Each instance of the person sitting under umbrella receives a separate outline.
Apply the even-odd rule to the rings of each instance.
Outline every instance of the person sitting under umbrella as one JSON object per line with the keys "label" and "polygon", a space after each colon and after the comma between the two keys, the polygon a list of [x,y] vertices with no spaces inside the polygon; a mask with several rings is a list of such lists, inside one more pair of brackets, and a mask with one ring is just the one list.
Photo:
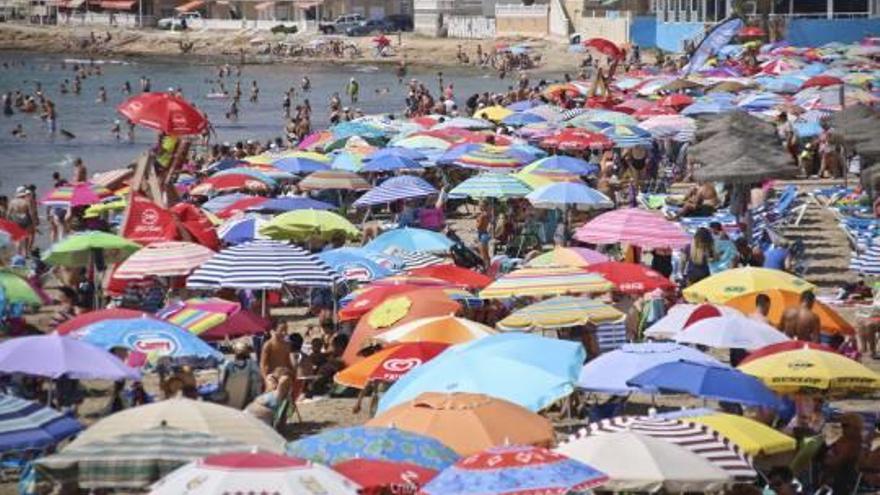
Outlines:
{"label": "person sitting under umbrella", "polygon": [[707,217],[713,215],[715,211],[720,205],[721,201],[714,186],[711,182],[703,182],[698,186],[691,189],[686,196],[683,205],[673,218],[677,218],[691,216],[698,216]]}
{"label": "person sitting under umbrella", "polygon": [[245,408],[245,412],[266,423],[272,426],[285,401],[290,399],[290,395],[293,381],[295,377],[294,373],[289,368],[281,367],[277,367],[266,379],[266,391],[258,397]]}

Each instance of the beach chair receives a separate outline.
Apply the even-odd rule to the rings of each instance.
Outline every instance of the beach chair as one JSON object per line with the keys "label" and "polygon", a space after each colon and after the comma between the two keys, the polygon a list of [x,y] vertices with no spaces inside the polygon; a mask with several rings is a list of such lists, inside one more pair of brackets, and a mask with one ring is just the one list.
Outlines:
{"label": "beach chair", "polygon": [[250,373],[246,370],[241,370],[230,374],[227,378],[224,388],[227,398],[226,405],[240,410],[244,409],[252,398],[249,395],[251,385],[250,380]]}
{"label": "beach chair", "polygon": [[805,438],[802,442],[798,450],[789,465],[796,478],[798,478],[805,487],[812,487],[817,479],[815,461],[824,445],[824,438],[820,435]]}

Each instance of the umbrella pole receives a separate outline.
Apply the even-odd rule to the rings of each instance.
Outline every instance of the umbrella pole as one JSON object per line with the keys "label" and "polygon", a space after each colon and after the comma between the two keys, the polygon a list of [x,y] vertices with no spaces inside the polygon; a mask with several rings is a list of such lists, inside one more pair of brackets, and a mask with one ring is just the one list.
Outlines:
{"label": "umbrella pole", "polygon": [[268,290],[264,289],[261,292],[261,316],[264,318],[268,317],[267,316],[267,291]]}

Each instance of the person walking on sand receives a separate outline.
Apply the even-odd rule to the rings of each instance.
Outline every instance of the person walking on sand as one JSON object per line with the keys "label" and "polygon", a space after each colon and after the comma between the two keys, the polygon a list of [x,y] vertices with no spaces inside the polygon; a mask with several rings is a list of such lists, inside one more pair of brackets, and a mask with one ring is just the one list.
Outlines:
{"label": "person walking on sand", "polygon": [[346,87],[346,91],[349,96],[351,103],[354,104],[358,102],[359,90],[359,84],[355,78],[351,77]]}

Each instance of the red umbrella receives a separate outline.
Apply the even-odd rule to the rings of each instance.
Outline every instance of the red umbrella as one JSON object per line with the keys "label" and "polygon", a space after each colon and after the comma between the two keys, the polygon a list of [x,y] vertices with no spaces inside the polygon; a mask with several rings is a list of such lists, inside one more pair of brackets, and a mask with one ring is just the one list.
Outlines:
{"label": "red umbrella", "polygon": [[7,219],[0,219],[0,231],[5,232],[14,241],[18,241],[24,238],[28,234],[24,229],[14,222]]}
{"label": "red umbrella", "polygon": [[821,351],[833,353],[837,353],[836,350],[826,345],[811,342],[794,340],[769,345],[756,350],[748,354],[748,356],[741,361],[740,365],[745,364],[756,359],[764,357],[782,352],[798,350],[806,348]]}
{"label": "red umbrella", "polygon": [[613,141],[605,135],[577,128],[566,128],[542,140],[540,144],[544,147],[567,150],[601,149],[613,147]]}
{"label": "red umbrella", "polygon": [[682,329],[686,328],[693,324],[698,322],[704,319],[725,316],[723,308],[709,303],[705,303],[698,306],[693,310],[683,326]]}
{"label": "red umbrella", "polygon": [[818,75],[810,78],[803,84],[802,88],[817,87],[824,87],[836,85],[841,85],[845,82],[839,78],[831,76],[825,75]]}
{"label": "red umbrella", "polygon": [[420,288],[449,288],[458,287],[459,285],[449,281],[435,277],[423,276],[413,274],[405,275],[395,275],[376,280],[365,286],[368,288],[390,286],[412,286]]}
{"label": "red umbrella", "polygon": [[599,274],[614,284],[618,292],[640,294],[658,289],[665,290],[671,290],[676,287],[669,279],[657,272],[640,264],[610,261],[586,266],[585,271]]}
{"label": "red umbrella", "polygon": [[238,200],[217,212],[216,216],[224,219],[229,218],[241,212],[244,212],[247,208],[260,205],[266,202],[268,198],[260,196],[255,196],[251,197],[246,197]]}
{"label": "red umbrella", "polygon": [[762,37],[766,34],[764,30],[759,27],[755,26],[747,26],[742,29],[738,32],[738,36],[743,38],[750,37]]}
{"label": "red umbrella", "polygon": [[213,193],[234,191],[237,190],[268,190],[269,186],[255,177],[245,174],[232,173],[230,174],[218,175],[210,177],[204,180],[192,189],[190,193],[196,196],[209,195]]}
{"label": "red umbrella", "polygon": [[694,99],[688,95],[676,93],[666,96],[662,98],[658,101],[658,105],[663,107],[682,108],[691,104],[694,102]]}
{"label": "red umbrella", "polygon": [[419,268],[410,271],[409,274],[444,280],[453,284],[470,289],[481,289],[493,282],[491,278],[487,276],[459,266],[450,264],[444,265],[437,265]]}
{"label": "red umbrella", "polygon": [[602,38],[591,38],[584,41],[583,44],[586,47],[591,48],[613,59],[622,59],[624,54],[624,53],[616,44],[609,40]]}
{"label": "red umbrella", "polygon": [[421,487],[437,475],[438,471],[426,468],[414,464],[379,460],[353,459],[335,465],[331,468],[362,487],[361,493],[365,495],[379,495],[385,493],[408,495],[416,494]]}
{"label": "red umbrella", "polygon": [[664,115],[677,115],[678,111],[672,107],[655,105],[637,110],[633,115],[636,119],[643,120],[653,117]]}
{"label": "red umbrella", "polygon": [[82,314],[64,322],[57,326],[56,330],[58,334],[64,335],[94,323],[106,320],[117,319],[154,318],[150,314],[140,311],[121,308],[114,308],[112,309],[103,309]]}
{"label": "red umbrella", "polygon": [[191,104],[185,100],[167,93],[143,93],[127,100],[118,106],[117,110],[129,120],[139,125],[157,130],[170,135],[191,135],[200,134],[207,128],[208,122],[205,116]]}
{"label": "red umbrella", "polygon": [[242,336],[255,335],[263,333],[272,327],[271,321],[265,319],[251,311],[242,309],[235,313],[222,323],[200,334],[199,337],[207,341],[212,341],[223,340],[227,338],[237,338]]}
{"label": "red umbrella", "polygon": [[628,114],[633,114],[644,108],[649,108],[655,106],[650,101],[638,98],[633,98],[622,102],[613,107],[613,110],[616,111]]}

